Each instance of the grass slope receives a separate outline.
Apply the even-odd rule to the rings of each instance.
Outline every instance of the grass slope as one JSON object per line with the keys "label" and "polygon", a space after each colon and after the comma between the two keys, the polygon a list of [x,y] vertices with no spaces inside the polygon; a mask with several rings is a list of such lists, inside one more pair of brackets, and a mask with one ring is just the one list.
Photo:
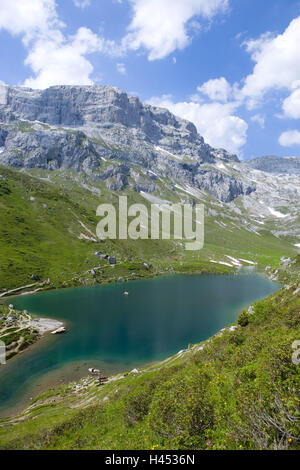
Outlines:
{"label": "grass slope", "polygon": [[200,345],[196,345],[163,362],[144,369],[137,374],[131,373],[117,376],[101,387],[97,387],[94,379],[83,379],[77,384],[70,384],[57,390],[51,390],[31,403],[22,416],[0,421],[0,448],[5,449],[231,449],[237,450],[254,449],[300,449],[299,422],[300,379],[299,366],[292,362],[292,343],[300,338],[300,255],[293,262],[282,267],[279,272],[280,278],[285,277],[288,284],[270,297],[255,304],[241,313],[236,328],[228,328]]}
{"label": "grass slope", "polygon": [[[103,268],[99,281],[115,280],[124,275],[132,276],[133,272],[142,277],[150,275],[141,264],[145,261],[151,262],[154,267],[152,275],[158,271],[165,271],[167,266],[176,265],[177,256],[184,257],[184,253],[178,244],[166,241],[130,240],[108,240],[99,244],[87,239],[78,239],[82,234],[86,237],[96,239],[95,230],[99,219],[96,218],[96,209],[99,204],[117,200],[117,196],[102,189],[102,195],[93,193],[77,182],[73,174],[69,172],[68,177],[59,174],[57,181],[51,182],[6,168],[1,168],[1,175],[6,179],[0,179],[0,292],[31,284],[33,275],[40,280],[51,280],[47,288],[89,284],[95,282],[88,271],[96,266]],[[108,268],[108,262],[100,262],[94,251],[101,251],[108,254],[117,256],[118,264],[114,271]],[[215,267],[207,265],[205,271],[216,271]],[[135,193],[130,195],[130,202],[136,202]],[[203,264],[202,260],[198,263],[200,271]],[[220,266],[218,271],[225,270]]]}
{"label": "grass slope", "polygon": [[[95,232],[97,223],[96,208],[101,203],[112,202],[116,204],[120,194],[128,195],[129,203],[144,203],[149,207],[150,203],[137,193],[129,190],[120,193],[108,192],[104,182],[96,183],[92,187],[82,175],[69,171],[48,172],[40,170],[28,170],[29,174],[12,169],[0,167],[0,194],[0,294],[9,290],[32,284],[32,275],[41,282],[49,281],[45,286],[38,285],[29,289],[79,286],[99,282],[112,282],[121,277],[128,279],[139,277],[148,277],[159,273],[171,271],[182,272],[227,272],[231,269],[223,265],[210,263],[211,258],[228,263],[227,255],[248,259],[263,265],[276,266],[281,256],[291,254],[295,251],[290,244],[273,236],[268,231],[263,231],[258,235],[245,229],[242,223],[238,226],[228,217],[226,204],[215,217],[205,217],[205,248],[197,253],[185,251],[180,243],[174,241],[132,240],[110,240],[100,243],[87,239],[96,238]],[[115,269],[111,270],[106,261],[102,262],[95,256],[95,251],[100,251],[117,257],[118,263]],[[180,200],[167,191],[164,195],[174,202]],[[95,266],[100,268],[95,280],[90,271]],[[146,261],[153,267],[148,272],[141,264]],[[207,211],[214,202],[207,197],[206,205]]]}

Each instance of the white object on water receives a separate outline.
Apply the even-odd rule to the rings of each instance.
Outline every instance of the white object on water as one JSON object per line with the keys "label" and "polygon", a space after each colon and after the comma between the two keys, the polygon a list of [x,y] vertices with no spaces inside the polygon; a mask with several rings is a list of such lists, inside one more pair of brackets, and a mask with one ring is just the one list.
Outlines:
{"label": "white object on water", "polygon": [[100,370],[94,368],[90,368],[88,369],[90,373],[95,374],[100,374]]}
{"label": "white object on water", "polygon": [[62,327],[58,328],[59,329],[53,331],[52,333],[53,335],[65,333],[66,332],[66,328],[65,327]]}

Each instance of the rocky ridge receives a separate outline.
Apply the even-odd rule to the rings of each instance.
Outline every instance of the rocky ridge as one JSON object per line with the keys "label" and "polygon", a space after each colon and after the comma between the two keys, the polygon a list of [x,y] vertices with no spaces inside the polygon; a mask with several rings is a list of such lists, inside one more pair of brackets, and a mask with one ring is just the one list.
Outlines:
{"label": "rocky ridge", "polygon": [[[300,236],[300,175],[295,171],[282,171],[288,168],[297,168],[298,158],[265,157],[247,162],[240,162],[238,158],[222,149],[214,149],[205,143],[193,124],[175,116],[167,110],[141,103],[138,98],[130,96],[116,88],[104,85],[81,87],[60,86],[42,90],[35,90],[0,85],[0,164],[18,168],[24,171],[34,168],[63,171],[70,169],[83,176],[87,184],[92,186],[104,182],[109,191],[134,190],[151,202],[162,200],[199,201],[209,202],[208,213],[213,216],[222,215],[226,202],[226,213],[237,227],[241,226],[258,235],[266,229],[277,237],[292,236],[298,245]],[[74,184],[80,184],[81,178],[74,177]],[[266,171],[251,167],[256,166]]]}
{"label": "rocky ridge", "polygon": [[223,150],[211,148],[197,132],[196,127],[191,123],[175,116],[166,110],[141,103],[138,98],[130,96],[116,88],[102,85],[82,87],[59,86],[43,90],[34,90],[0,85],[0,163],[7,166],[23,168],[40,168],[48,170],[57,170],[61,168],[71,168],[78,172],[85,172],[91,182],[98,180],[106,180],[109,190],[122,190],[128,185],[135,191],[155,192],[156,180],[162,177],[179,184],[186,183],[199,190],[207,191],[210,195],[223,202],[229,202],[241,195],[251,194],[256,188],[255,184],[246,182],[243,177],[224,172],[217,166],[221,162],[238,162],[238,157]]}
{"label": "rocky ridge", "polygon": [[285,157],[269,156],[265,156],[246,161],[245,164],[251,168],[274,174],[300,174],[300,157]]}

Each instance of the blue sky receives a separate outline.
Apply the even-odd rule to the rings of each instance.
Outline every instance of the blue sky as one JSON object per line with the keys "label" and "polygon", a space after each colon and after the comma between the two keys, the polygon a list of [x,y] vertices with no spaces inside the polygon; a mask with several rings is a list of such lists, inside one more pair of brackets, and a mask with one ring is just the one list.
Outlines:
{"label": "blue sky", "polygon": [[60,84],[110,84],[138,96],[141,100],[160,106],[166,107],[179,116],[193,121],[207,142],[216,147],[222,147],[237,154],[243,159],[269,154],[284,156],[300,154],[300,2],[295,0],[65,0],[0,0],[0,81],[12,85],[23,85],[39,88]]}

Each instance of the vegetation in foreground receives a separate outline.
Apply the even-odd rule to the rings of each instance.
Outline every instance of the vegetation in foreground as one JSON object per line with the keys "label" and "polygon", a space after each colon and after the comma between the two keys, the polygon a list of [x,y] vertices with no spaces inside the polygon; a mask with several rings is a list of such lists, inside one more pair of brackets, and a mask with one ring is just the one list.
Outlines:
{"label": "vegetation in foreground", "polygon": [[242,312],[236,325],[229,327],[200,345],[195,345],[173,357],[143,370],[113,377],[107,384],[97,387],[94,379],[85,379],[56,390],[51,390],[31,403],[21,416],[0,421],[0,448],[5,449],[212,449],[232,449],[236,450],[257,449],[300,449],[299,423],[300,419],[299,404],[300,377],[299,366],[292,361],[293,343],[300,338],[300,255],[295,260],[286,262],[278,272],[279,277],[286,279],[285,286],[268,298],[254,304]]}

